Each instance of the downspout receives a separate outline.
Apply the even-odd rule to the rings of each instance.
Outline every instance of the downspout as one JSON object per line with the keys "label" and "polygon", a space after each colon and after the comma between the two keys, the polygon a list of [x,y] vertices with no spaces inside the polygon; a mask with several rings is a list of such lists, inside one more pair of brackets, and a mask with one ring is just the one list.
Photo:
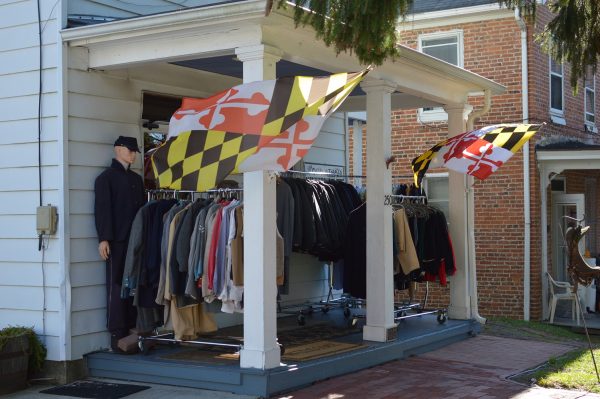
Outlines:
{"label": "downspout", "polygon": [[[524,270],[523,283],[524,287],[523,298],[523,317],[525,321],[530,321],[530,280],[531,266],[530,262],[531,250],[531,225],[530,192],[530,169],[529,142],[527,141],[523,147],[523,191],[524,213]],[[515,11],[515,18],[520,29],[521,41],[521,60],[522,82],[522,107],[523,123],[528,123],[529,118],[528,99],[528,57],[527,34],[527,28],[526,24],[520,16],[518,8]]]}
{"label": "downspout", "polygon": [[[469,288],[470,293],[471,317],[481,324],[486,324],[486,319],[479,314],[478,307],[477,279],[476,270],[476,256],[474,230],[474,204],[473,177],[467,175],[467,226],[468,236],[467,240],[468,246],[468,262],[470,271]],[[467,121],[467,131],[473,131],[475,120],[488,113],[491,107],[491,93],[490,89],[484,89],[484,104],[483,108],[470,114]]]}

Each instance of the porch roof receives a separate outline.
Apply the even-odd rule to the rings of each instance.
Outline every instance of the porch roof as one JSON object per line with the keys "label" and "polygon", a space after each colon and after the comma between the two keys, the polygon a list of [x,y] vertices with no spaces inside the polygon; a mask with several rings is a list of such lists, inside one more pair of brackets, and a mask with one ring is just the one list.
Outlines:
{"label": "porch roof", "polygon": [[[143,16],[61,30],[63,41],[72,47],[85,47],[88,52],[90,69],[134,69],[158,63],[168,63],[203,71],[216,67],[221,75],[235,76],[230,72],[241,68],[241,63],[235,57],[235,48],[262,45],[282,59],[277,68],[288,74],[317,74],[359,70],[364,68],[353,55],[344,53],[336,55],[334,50],[315,38],[314,31],[305,27],[295,28],[291,10],[273,9],[269,16],[265,15],[267,0],[249,0]],[[402,45],[400,56],[377,67],[370,74],[370,78],[386,80],[395,85],[396,90],[392,97],[392,109],[414,108],[466,103],[469,96],[488,90],[493,94],[501,94],[506,89],[501,85],[481,76],[442,61]],[[344,103],[340,111],[363,111],[366,107],[366,95],[358,91]],[[231,78],[223,80],[223,89],[229,87]]]}

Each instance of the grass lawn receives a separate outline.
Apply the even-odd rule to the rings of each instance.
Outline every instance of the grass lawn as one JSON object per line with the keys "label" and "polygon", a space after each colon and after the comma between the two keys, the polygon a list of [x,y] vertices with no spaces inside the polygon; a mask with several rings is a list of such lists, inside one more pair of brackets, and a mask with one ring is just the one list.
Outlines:
{"label": "grass lawn", "polygon": [[[537,385],[545,387],[584,390],[589,392],[600,393],[600,385],[598,382],[591,354],[588,347],[568,353],[561,357],[549,359],[548,364],[541,369],[529,375],[530,380],[532,377]],[[597,363],[600,362],[600,349],[594,348],[594,356]]]}
{"label": "grass lawn", "polygon": [[[540,387],[569,389],[600,393],[600,384],[597,379],[593,360],[588,345],[586,335],[574,332],[570,328],[532,321],[528,322],[503,318],[490,318],[484,328],[482,333],[520,339],[527,339],[570,344],[577,346],[578,348],[559,357],[551,358],[537,369],[520,374],[512,379],[527,384],[533,382]],[[590,335],[596,361],[600,371],[600,335]]]}

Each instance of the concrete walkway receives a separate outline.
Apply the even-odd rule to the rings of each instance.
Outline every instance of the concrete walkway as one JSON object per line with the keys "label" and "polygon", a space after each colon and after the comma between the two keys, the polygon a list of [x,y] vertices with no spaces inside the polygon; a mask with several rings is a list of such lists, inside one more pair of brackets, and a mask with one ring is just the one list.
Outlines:
{"label": "concrete walkway", "polygon": [[[425,354],[391,362],[365,370],[320,382],[306,388],[276,396],[275,399],[332,399],[349,398],[392,399],[396,398],[409,399],[477,399],[600,399],[600,395],[574,391],[533,388],[508,380],[507,377],[535,367],[553,357],[574,349],[571,345],[481,335]],[[254,397],[220,392],[149,384],[141,385],[151,385],[150,389],[127,396],[126,399],[192,399],[250,399]],[[37,387],[2,397],[5,399],[73,399],[70,397],[44,394],[38,392],[48,387]],[[126,381],[113,381],[121,383]]]}

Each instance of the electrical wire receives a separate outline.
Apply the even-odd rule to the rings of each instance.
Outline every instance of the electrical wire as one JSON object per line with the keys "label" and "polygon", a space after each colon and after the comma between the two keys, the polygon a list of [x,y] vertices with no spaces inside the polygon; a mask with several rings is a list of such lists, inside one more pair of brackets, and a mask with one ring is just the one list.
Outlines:
{"label": "electrical wire", "polygon": [[52,15],[53,15],[54,11],[60,0],[56,0],[56,1],[53,6],[47,19],[41,31],[42,33],[44,32],[47,25],[50,20]]}
{"label": "electrical wire", "polygon": [[[38,101],[38,170],[39,192],[39,206],[42,206],[43,202],[42,193],[42,167],[41,154],[42,112],[43,79],[42,74],[43,63],[42,44],[43,46],[42,37],[41,10],[41,4],[40,0],[37,0],[37,10],[39,45],[39,78]],[[41,240],[40,242],[40,250],[41,248]]]}
{"label": "electrical wire", "polygon": [[[43,84],[43,78],[42,74],[43,70],[43,55],[42,48],[43,42],[42,35],[41,4],[40,0],[37,0],[37,14],[39,45],[39,80],[38,103],[38,170],[39,192],[39,204],[41,207],[43,203],[42,184],[42,169],[41,146],[42,122],[42,106]],[[40,233],[38,239],[38,251],[42,251],[41,267],[42,271],[42,294],[43,298],[42,319],[42,334],[46,343],[46,293],[45,270],[45,250],[48,245],[43,243],[43,233]]]}

